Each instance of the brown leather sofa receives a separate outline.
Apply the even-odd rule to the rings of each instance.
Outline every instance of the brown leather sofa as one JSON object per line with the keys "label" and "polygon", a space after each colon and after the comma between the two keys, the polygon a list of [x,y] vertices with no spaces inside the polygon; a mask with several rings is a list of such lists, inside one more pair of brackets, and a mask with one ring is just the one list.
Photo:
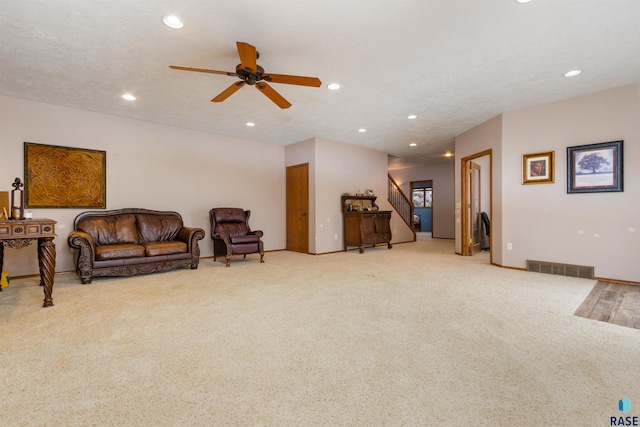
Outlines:
{"label": "brown leather sofa", "polygon": [[79,214],[74,221],[74,230],[68,236],[68,245],[76,249],[75,254],[76,270],[82,284],[90,284],[93,277],[116,276],[128,276],[158,272],[189,266],[192,270],[198,268],[200,253],[198,241],[205,237],[204,229],[184,227],[182,217],[176,212],[158,211],[136,208],[127,208],[118,210],[102,211],[89,211]]}
{"label": "brown leather sofa", "polygon": [[264,254],[263,243],[260,238],[264,235],[262,230],[251,230],[249,223],[250,211],[239,208],[215,208],[210,210],[211,237],[213,241],[214,249],[214,262],[218,256],[225,256],[226,262],[226,267],[230,266],[231,255],[238,254],[242,254],[245,259],[247,254],[260,253],[260,262],[264,264]]}

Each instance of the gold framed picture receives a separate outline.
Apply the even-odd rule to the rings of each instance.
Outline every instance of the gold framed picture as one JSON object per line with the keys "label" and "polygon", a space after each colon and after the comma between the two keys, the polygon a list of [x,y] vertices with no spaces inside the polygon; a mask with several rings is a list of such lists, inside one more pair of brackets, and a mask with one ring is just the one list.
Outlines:
{"label": "gold framed picture", "polygon": [[522,155],[522,184],[545,184],[554,183],[554,151],[529,154]]}
{"label": "gold framed picture", "polygon": [[40,144],[25,142],[24,147],[25,207],[30,208],[106,208],[106,151],[102,151]]}

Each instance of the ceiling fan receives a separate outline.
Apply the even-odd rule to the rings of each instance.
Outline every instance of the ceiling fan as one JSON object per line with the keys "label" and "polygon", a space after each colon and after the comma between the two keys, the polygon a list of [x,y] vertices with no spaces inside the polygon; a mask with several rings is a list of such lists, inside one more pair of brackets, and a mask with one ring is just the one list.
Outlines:
{"label": "ceiling fan", "polygon": [[236,65],[236,72],[230,72],[198,68],[174,65],[168,66],[172,69],[226,75],[240,78],[242,80],[233,84],[211,100],[213,102],[222,102],[245,85],[253,85],[277,105],[284,110],[292,105],[266,82],[290,84],[315,87],[321,87],[321,82],[318,78],[312,77],[297,76],[278,74],[266,73],[262,67],[256,64],[259,54],[254,46],[243,42],[236,42],[241,64]]}

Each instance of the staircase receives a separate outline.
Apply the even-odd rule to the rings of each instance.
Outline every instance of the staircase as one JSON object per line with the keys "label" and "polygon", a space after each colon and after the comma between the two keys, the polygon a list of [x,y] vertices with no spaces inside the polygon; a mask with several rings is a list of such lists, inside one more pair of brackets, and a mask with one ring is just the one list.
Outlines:
{"label": "staircase", "polygon": [[413,225],[414,207],[412,202],[401,189],[390,174],[388,174],[388,200],[407,225],[414,233],[414,240],[415,238],[415,230]]}

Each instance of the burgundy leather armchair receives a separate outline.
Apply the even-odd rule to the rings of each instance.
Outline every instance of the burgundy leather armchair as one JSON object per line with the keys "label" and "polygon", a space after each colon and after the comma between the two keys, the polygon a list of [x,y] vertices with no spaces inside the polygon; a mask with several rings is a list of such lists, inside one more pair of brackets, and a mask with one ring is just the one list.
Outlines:
{"label": "burgundy leather armchair", "polygon": [[211,227],[211,237],[213,241],[214,249],[214,262],[218,256],[225,256],[226,260],[226,267],[230,266],[231,255],[242,254],[245,259],[247,254],[260,253],[260,262],[264,263],[264,258],[263,242],[260,240],[263,235],[263,231],[259,230],[252,231],[248,223],[250,215],[250,211],[239,208],[214,208],[209,211]]}

